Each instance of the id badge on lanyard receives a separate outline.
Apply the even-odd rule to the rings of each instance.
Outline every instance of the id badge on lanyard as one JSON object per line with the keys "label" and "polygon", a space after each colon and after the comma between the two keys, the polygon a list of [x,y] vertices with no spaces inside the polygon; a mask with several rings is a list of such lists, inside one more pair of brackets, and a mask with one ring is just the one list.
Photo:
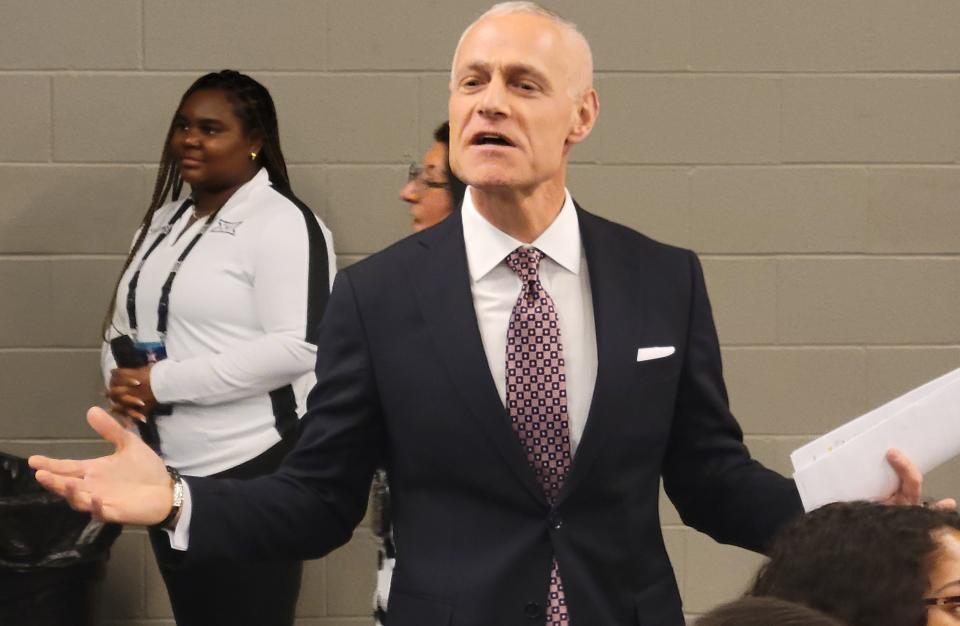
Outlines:
{"label": "id badge on lanyard", "polygon": [[161,289],[157,312],[157,330],[160,340],[146,342],[138,340],[138,324],[136,306],[136,293],[142,268],[151,254],[172,230],[173,226],[193,203],[189,198],[178,209],[175,214],[147,250],[141,259],[129,282],[126,305],[130,329],[135,348],[142,354],[148,364],[156,363],[168,357],[164,341],[168,327],[170,293],[178,271],[186,258],[210,226],[212,216],[208,217],[197,234],[188,244],[177,259]]}
{"label": "id badge on lanyard", "polygon": [[154,364],[167,358],[167,354],[165,346],[162,341],[150,342],[144,342],[136,341],[134,345],[141,352],[145,359],[147,364]]}
{"label": "id badge on lanyard", "polygon": [[[142,268],[148,257],[169,234],[175,224],[193,203],[192,199],[187,199],[178,209],[169,222],[162,228],[160,233],[143,255],[129,282],[126,303],[130,332],[130,342],[140,358],[137,360],[146,365],[156,363],[167,358],[167,352],[164,341],[167,331],[170,292],[180,266],[209,227],[212,216],[207,219],[196,236],[190,241],[176,261],[162,287],[157,312],[157,333],[160,337],[160,341],[138,341],[138,324],[136,306],[136,293]],[[144,424],[138,424],[145,442],[159,453],[160,447],[159,435],[155,420],[156,416],[171,415],[173,405],[165,404],[157,404]]]}

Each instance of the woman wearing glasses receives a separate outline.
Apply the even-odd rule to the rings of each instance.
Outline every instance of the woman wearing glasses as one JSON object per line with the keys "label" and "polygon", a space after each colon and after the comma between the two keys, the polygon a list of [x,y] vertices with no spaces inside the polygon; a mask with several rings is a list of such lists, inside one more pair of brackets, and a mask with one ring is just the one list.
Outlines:
{"label": "woman wearing glasses", "polygon": [[749,595],[774,597],[806,605],[838,618],[852,626],[960,626],[960,517],[957,512],[914,506],[891,506],[862,502],[827,505],[799,519],[781,532],[770,551],[770,561],[761,569]]}
{"label": "woman wearing glasses", "polygon": [[465,184],[450,172],[448,157],[449,141],[449,123],[444,121],[434,132],[434,142],[424,155],[420,164],[414,163],[410,165],[407,184],[401,189],[400,198],[410,204],[413,232],[418,232],[443,220],[455,209],[459,208],[465,192]]}
{"label": "woman wearing glasses", "polygon": [[[407,182],[401,190],[400,198],[410,204],[413,231],[417,232],[439,223],[460,206],[466,187],[450,170],[448,158],[449,138],[449,123],[444,121],[434,132],[434,142],[424,155],[421,163],[411,163]],[[374,599],[374,611],[375,623],[379,626],[386,624],[387,604],[395,556],[389,510],[389,488],[386,473],[381,469],[374,477],[373,494],[373,530],[379,539],[377,584]]]}

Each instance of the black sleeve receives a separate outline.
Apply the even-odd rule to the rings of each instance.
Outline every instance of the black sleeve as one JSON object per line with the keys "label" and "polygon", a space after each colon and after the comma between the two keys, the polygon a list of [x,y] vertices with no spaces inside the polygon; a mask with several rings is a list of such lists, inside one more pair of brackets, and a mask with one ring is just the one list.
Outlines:
{"label": "black sleeve", "polygon": [[700,263],[696,256],[690,252],[691,289],[688,334],[675,413],[663,470],[664,487],[684,522],[722,542],[761,552],[765,550],[776,531],[787,521],[804,511],[795,484],[790,480],[764,467],[752,458],[743,443],[742,431],[729,409],[727,394],[723,379],[720,349]]}
{"label": "black sleeve", "polygon": [[218,558],[238,559],[317,558],[346,543],[365,513],[371,479],[384,451],[384,433],[380,406],[365,333],[347,272],[339,272],[318,335],[317,384],[310,393],[298,443],[276,473],[246,481],[220,479],[188,478],[192,504],[187,562]]}

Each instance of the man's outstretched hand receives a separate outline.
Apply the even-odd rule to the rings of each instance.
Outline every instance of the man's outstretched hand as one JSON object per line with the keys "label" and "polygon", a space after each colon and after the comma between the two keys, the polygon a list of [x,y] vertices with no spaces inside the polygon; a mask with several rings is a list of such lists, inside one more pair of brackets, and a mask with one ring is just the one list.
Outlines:
{"label": "man's outstretched hand", "polygon": [[172,482],[161,459],[134,433],[125,429],[101,408],[91,408],[87,413],[87,422],[102,438],[114,444],[115,450],[112,455],[86,460],[62,460],[39,456],[29,457],[29,465],[37,470],[36,479],[47,489],[65,498],[74,509],[90,513],[96,518],[106,521],[140,525],[152,525],[161,522],[171,510],[173,498]]}
{"label": "man's outstretched hand", "polygon": [[[894,505],[918,505],[922,503],[922,485],[923,477],[921,472],[907,456],[897,449],[890,449],[885,457],[899,478],[899,488],[895,493],[882,501],[883,504]],[[953,498],[938,501],[932,504],[933,507],[943,509],[956,509],[957,503]]]}

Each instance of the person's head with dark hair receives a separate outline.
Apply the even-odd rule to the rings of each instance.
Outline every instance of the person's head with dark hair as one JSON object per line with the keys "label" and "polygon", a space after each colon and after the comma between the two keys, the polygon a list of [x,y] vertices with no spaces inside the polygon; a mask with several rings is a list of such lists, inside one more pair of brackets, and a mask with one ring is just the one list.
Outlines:
{"label": "person's head with dark hair", "polygon": [[[282,193],[292,193],[280,143],[276,110],[270,92],[253,78],[234,70],[222,70],[200,76],[182,95],[165,137],[152,199],[141,223],[141,229],[121,272],[121,276],[143,243],[154,214],[168,199],[178,200],[184,183],[190,184],[196,216],[208,216],[217,211],[238,188],[255,176],[261,168],[265,168],[273,186]],[[112,300],[102,329],[105,337],[116,305]]]}
{"label": "person's head with dark hair", "polygon": [[449,163],[449,122],[444,122],[434,130],[434,142],[424,155],[420,163],[414,163],[410,165],[407,184],[401,189],[400,198],[410,205],[414,231],[419,231],[440,222],[460,206],[466,189],[465,184],[452,173]]}
{"label": "person's head with dark hair", "polygon": [[434,140],[444,146],[445,154],[445,170],[449,186],[453,209],[455,210],[461,205],[466,189],[466,184],[457,177],[451,170],[449,158],[450,132],[449,121],[444,121],[441,125],[436,128],[434,132]]}
{"label": "person's head with dark hair", "polygon": [[956,512],[913,506],[891,506],[862,502],[829,504],[795,521],[782,530],[772,546],[768,561],[761,569],[748,595],[774,597],[810,606],[845,621],[852,626],[941,626],[960,623],[956,604],[948,601],[938,607],[925,600],[960,595],[960,517]]}
{"label": "person's head with dark hair", "polygon": [[716,608],[696,621],[696,626],[846,626],[844,623],[817,610],[798,604],[776,598],[756,597],[746,597]]}

